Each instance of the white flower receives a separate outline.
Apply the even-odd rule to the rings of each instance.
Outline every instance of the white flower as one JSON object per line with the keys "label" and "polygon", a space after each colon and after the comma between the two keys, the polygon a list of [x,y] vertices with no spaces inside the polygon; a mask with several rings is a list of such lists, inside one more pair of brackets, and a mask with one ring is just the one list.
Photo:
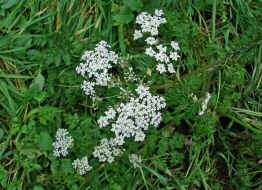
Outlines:
{"label": "white flower", "polygon": [[158,35],[158,29],[160,25],[166,23],[166,19],[161,17],[161,16],[163,13],[163,11],[159,10],[157,10],[155,11],[156,15],[152,16],[152,15],[146,12],[143,12],[139,14],[136,18],[136,23],[140,25],[142,29],[142,33],[146,33],[147,32],[151,33],[152,36],[154,36]]}
{"label": "white flower", "polygon": [[157,53],[155,56],[155,58],[158,62],[159,61],[163,63],[169,63],[170,62],[170,58],[168,57],[166,53],[160,52],[161,53]]}
{"label": "white flower", "polygon": [[135,136],[135,140],[133,141],[137,142],[140,141],[140,142],[144,141],[145,137],[145,133],[143,131],[140,131],[136,132]]}
{"label": "white flower", "polygon": [[168,69],[169,73],[176,73],[175,69],[174,68],[172,63],[168,64]]}
{"label": "white flower", "polygon": [[176,51],[180,50],[179,44],[177,42],[173,41],[171,41],[171,47]]}
{"label": "white flower", "polygon": [[85,80],[84,80],[81,85],[81,89],[85,92],[86,95],[94,95],[95,91],[94,89],[95,83],[93,82],[89,82]]}
{"label": "white flower", "polygon": [[131,81],[135,82],[139,80],[136,76],[135,72],[134,72],[132,67],[129,67],[127,72],[124,72],[124,79],[127,81]]}
{"label": "white flower", "polygon": [[156,70],[158,70],[160,73],[161,74],[166,72],[166,68],[164,64],[158,64]]}
{"label": "white flower", "polygon": [[55,157],[66,156],[68,153],[67,149],[72,145],[73,141],[72,137],[67,134],[69,134],[67,130],[68,129],[66,129],[61,128],[57,130],[56,135],[56,141],[52,144],[54,148],[54,149],[53,153]]}
{"label": "white flower", "polygon": [[[133,95],[127,103],[121,103],[116,110],[111,110],[114,108],[111,108],[107,111],[105,113],[106,116],[101,116],[97,123],[100,123],[100,127],[104,127],[104,119],[107,127],[111,124],[111,131],[115,134],[114,143],[120,146],[124,144],[126,138],[134,137],[134,141],[144,141],[145,137],[144,131],[148,129],[150,125],[154,125],[156,128],[160,124],[161,120],[161,115],[160,111],[166,106],[165,99],[158,96],[154,96],[150,93],[149,88],[143,85],[139,85],[136,90],[137,96]],[[109,113],[113,112],[114,118],[109,120]]]}
{"label": "white flower", "polygon": [[139,85],[135,91],[136,91],[139,96],[140,94],[140,97],[142,97],[146,95],[149,95],[147,94],[151,92],[149,92],[149,87],[147,87],[143,85]]}
{"label": "white flower", "polygon": [[152,47],[148,47],[150,48],[146,48],[145,54],[150,55],[148,56],[154,57],[156,53],[153,49]]}
{"label": "white flower", "polygon": [[74,162],[72,164],[74,169],[76,169],[79,174],[82,175],[86,174],[86,173],[92,169],[91,165],[90,167],[88,163],[88,158],[86,156],[84,157],[80,160],[78,159],[74,160]]}
{"label": "white flower", "polygon": [[116,115],[116,111],[112,108],[108,108],[110,109],[105,112],[105,116],[101,116],[98,120],[99,121],[97,121],[100,128],[106,127],[109,123],[110,118],[111,119],[114,119]]}
{"label": "white flower", "polygon": [[132,164],[134,168],[136,168],[140,167],[139,164],[140,163],[142,162],[141,156],[136,154],[130,154],[129,156],[129,160],[131,164]]}
{"label": "white flower", "polygon": [[94,157],[99,159],[100,162],[104,162],[107,161],[108,163],[112,163],[114,161],[114,157],[118,156],[123,152],[118,148],[117,147],[117,143],[114,138],[113,140],[112,138],[109,140],[105,138],[100,141],[100,145],[95,147],[95,151],[94,149],[93,154]]}
{"label": "white flower", "polygon": [[167,47],[162,45],[162,44],[159,45],[155,47],[159,50],[160,53],[166,53],[167,49]]}
{"label": "white flower", "polygon": [[173,60],[177,61],[179,57],[180,59],[180,56],[176,53],[178,52],[171,52],[169,57],[170,57],[171,60]]}
{"label": "white flower", "polygon": [[112,64],[117,64],[118,59],[118,55],[114,52],[107,49],[111,47],[105,41],[101,41],[101,42],[97,44],[94,50],[84,52],[81,59],[82,62],[76,67],[76,72],[84,77],[88,77],[91,82],[84,81],[81,86],[81,88],[85,91],[86,95],[94,95],[95,91],[94,92],[94,87],[95,85],[102,86],[107,86],[109,81],[111,80],[111,76],[108,72],[111,67],[112,69]]}
{"label": "white flower", "polygon": [[159,113],[154,113],[152,117],[151,124],[156,127],[159,126],[160,123],[162,119],[161,113],[157,112]]}
{"label": "white flower", "polygon": [[154,37],[147,37],[149,38],[145,38],[147,39],[145,40],[148,45],[154,45],[158,42],[157,41]]}
{"label": "white flower", "polygon": [[161,16],[164,14],[163,10],[160,10],[156,9],[155,11],[155,15],[160,17]]}
{"label": "white flower", "polygon": [[139,30],[135,30],[134,34],[134,38],[132,39],[136,40],[143,37],[143,35],[141,31]]}
{"label": "white flower", "polygon": [[204,101],[202,105],[202,109],[199,113],[199,115],[203,115],[207,108],[208,103],[211,97],[211,96],[208,92],[206,95],[206,99]]}
{"label": "white flower", "polygon": [[107,117],[103,117],[103,116],[99,118],[97,122],[100,128],[106,127],[109,123],[109,122]]}
{"label": "white flower", "polygon": [[110,119],[114,119],[116,115],[116,111],[112,108],[109,109],[109,110],[105,112],[107,118]]}
{"label": "white flower", "polygon": [[[161,64],[158,64],[156,70],[158,70],[160,73],[161,74],[165,72],[166,72],[166,66],[164,65],[167,64],[167,68],[170,74],[171,73],[175,73],[175,72],[173,65],[170,63],[170,59],[173,60],[177,61],[180,57],[177,52],[170,52],[170,55],[167,51],[167,47],[162,45],[163,44],[160,44],[156,46],[156,49],[159,51],[157,52],[156,53],[152,47],[146,48],[145,54],[150,55],[148,56],[154,57],[156,61],[161,62]],[[174,43],[170,43],[175,47],[174,45],[175,41]],[[163,64],[164,62],[165,64]]]}
{"label": "white flower", "polygon": [[[163,10],[155,9],[155,15],[152,15],[147,12],[143,12],[139,14],[136,18],[136,23],[140,25],[142,30],[138,32],[141,32],[140,36],[142,36],[142,33],[148,32],[151,33],[151,37],[146,38],[146,40],[145,40],[148,45],[152,45],[149,47],[145,49],[145,54],[149,56],[154,58],[158,63],[160,62],[161,64],[158,64],[156,68],[160,73],[160,74],[164,73],[168,71],[170,73],[175,73],[175,70],[172,64],[170,64],[170,61],[177,61],[180,57],[177,52],[180,48],[178,42],[173,41],[172,40],[170,44],[173,50],[174,51],[168,52],[167,47],[161,44],[157,45],[159,43],[158,42],[154,36],[158,35],[158,29],[160,25],[166,23],[167,21],[162,15],[164,14]],[[156,49],[154,50],[151,46],[156,44]]]}

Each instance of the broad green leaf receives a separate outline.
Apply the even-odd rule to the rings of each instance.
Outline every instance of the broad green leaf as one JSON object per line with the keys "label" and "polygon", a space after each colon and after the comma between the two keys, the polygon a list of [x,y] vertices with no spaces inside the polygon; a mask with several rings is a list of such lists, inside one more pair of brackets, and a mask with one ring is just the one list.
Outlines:
{"label": "broad green leaf", "polygon": [[66,173],[73,173],[72,161],[69,159],[63,159],[62,162],[61,166],[63,171]]}
{"label": "broad green leaf", "polygon": [[57,160],[52,160],[51,167],[50,168],[53,174],[57,174],[59,171],[59,161]]}
{"label": "broad green leaf", "polygon": [[48,133],[46,132],[41,132],[40,135],[40,139],[38,144],[40,149],[43,151],[53,150],[52,149],[52,139]]}
{"label": "broad green leaf", "polygon": [[117,15],[113,16],[113,19],[118,22],[122,24],[127,24],[133,20],[134,16],[131,11],[127,6],[122,6],[121,8],[120,6],[120,11]]}

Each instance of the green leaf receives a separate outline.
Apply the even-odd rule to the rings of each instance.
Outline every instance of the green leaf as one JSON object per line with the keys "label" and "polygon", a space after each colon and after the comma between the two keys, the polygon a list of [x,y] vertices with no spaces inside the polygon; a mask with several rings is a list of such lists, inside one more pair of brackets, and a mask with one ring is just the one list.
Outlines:
{"label": "green leaf", "polygon": [[52,160],[51,167],[50,168],[53,174],[57,174],[57,173],[59,170],[59,161],[57,160]]}
{"label": "green leaf", "polygon": [[138,11],[139,12],[143,6],[142,2],[139,0],[124,0],[124,1],[129,7],[132,11]]}
{"label": "green leaf", "polygon": [[40,135],[40,139],[38,144],[40,149],[43,151],[53,150],[52,149],[52,139],[48,133],[46,132],[41,132]]}
{"label": "green leaf", "polygon": [[25,75],[13,74],[0,74],[0,78],[7,78],[22,79],[29,79],[33,78],[33,77]]}
{"label": "green leaf", "polygon": [[158,177],[158,178],[163,184],[167,184],[168,182],[168,178],[165,177],[160,174],[156,171],[148,167],[141,163],[140,164],[141,166],[150,172],[157,177]]}
{"label": "green leaf", "polygon": [[3,128],[2,130],[0,127],[0,140],[3,138],[4,134]]}
{"label": "green leaf", "polygon": [[121,25],[123,24],[119,25],[119,42],[122,55],[126,55],[126,47],[124,39],[123,29],[123,25]]}
{"label": "green leaf", "polygon": [[4,9],[0,9],[0,16],[5,16],[5,14],[6,14]]}
{"label": "green leaf", "polygon": [[10,8],[19,2],[19,0],[6,0],[5,2],[1,7],[4,9],[9,9]]}
{"label": "green leaf", "polygon": [[61,166],[63,171],[66,173],[73,173],[72,161],[69,159],[63,159],[62,162]]}
{"label": "green leaf", "polygon": [[42,186],[38,185],[34,186],[33,190],[45,190]]}
{"label": "green leaf", "polygon": [[184,135],[177,133],[175,133],[172,138],[171,140],[170,138],[169,145],[170,145],[172,149],[178,148],[182,148],[183,147],[185,142],[185,138]]}
{"label": "green leaf", "polygon": [[117,15],[113,16],[113,19],[118,22],[122,24],[127,24],[133,20],[134,16],[131,11],[127,6],[122,6],[121,8],[120,6],[120,11]]}
{"label": "green leaf", "polygon": [[8,171],[6,171],[4,167],[0,165],[0,185],[4,187],[7,187],[8,185]]}
{"label": "green leaf", "polygon": [[[1,102],[0,101],[0,105],[2,105],[6,110],[7,111],[8,111],[10,115],[15,116],[16,114],[17,105],[10,95],[6,84],[4,81],[0,81],[0,93],[1,91],[6,98],[6,100]],[[5,104],[8,102],[9,105]],[[0,94],[1,96],[1,92]]]}

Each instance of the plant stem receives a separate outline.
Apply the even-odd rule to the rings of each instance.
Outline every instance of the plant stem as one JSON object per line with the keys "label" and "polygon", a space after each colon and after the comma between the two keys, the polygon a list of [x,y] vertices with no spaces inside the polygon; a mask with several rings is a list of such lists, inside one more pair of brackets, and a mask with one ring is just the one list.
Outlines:
{"label": "plant stem", "polygon": [[212,16],[212,41],[216,40],[215,39],[215,33],[216,27],[215,29],[216,15],[216,0],[213,0]]}

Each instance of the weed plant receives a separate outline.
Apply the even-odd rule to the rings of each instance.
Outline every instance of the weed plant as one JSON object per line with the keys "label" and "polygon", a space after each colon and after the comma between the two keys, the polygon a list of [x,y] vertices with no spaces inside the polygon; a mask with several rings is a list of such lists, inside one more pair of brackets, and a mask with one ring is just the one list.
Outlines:
{"label": "weed plant", "polygon": [[[261,83],[262,79],[262,0],[256,0],[130,0],[71,0],[0,0],[0,189],[7,190],[63,190],[94,190],[151,189],[155,190],[166,189],[202,189],[209,190],[262,189],[262,107],[260,98],[262,97]],[[151,94],[165,99],[165,108],[161,109],[161,122],[158,127],[151,126],[144,130],[145,136],[144,141],[134,141],[135,137],[127,138],[120,154],[111,163],[101,162],[93,156],[94,148],[100,145],[101,139],[115,137],[110,128],[100,128],[98,121],[110,107],[117,110],[121,102],[128,104],[131,94],[135,95],[137,87],[142,84],[149,87]],[[85,51],[92,51],[100,41],[106,41],[119,56],[118,64],[113,66],[110,70],[112,85],[95,87],[95,96],[89,97],[81,88],[83,78],[75,71]],[[167,22],[160,25],[157,40],[171,51],[170,41],[179,42],[178,60],[173,62],[174,72],[164,72],[160,74],[157,61],[144,52],[150,46],[145,43],[146,38],[134,40],[134,31],[140,29],[136,21],[137,16],[145,11],[153,15],[156,8],[163,11]],[[61,128],[65,129],[72,138],[67,154],[61,157],[55,156],[53,144],[56,140],[56,132]],[[88,160],[89,165],[83,173],[76,169]]]}

